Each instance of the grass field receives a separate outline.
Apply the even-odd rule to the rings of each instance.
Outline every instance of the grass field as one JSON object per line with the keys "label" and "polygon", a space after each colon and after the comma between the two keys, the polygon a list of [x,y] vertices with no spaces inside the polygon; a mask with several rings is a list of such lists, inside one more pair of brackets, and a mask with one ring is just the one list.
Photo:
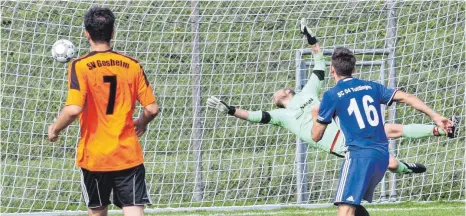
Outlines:
{"label": "grass field", "polygon": [[[466,215],[465,202],[452,202],[448,203],[444,202],[430,202],[428,203],[413,203],[391,204],[367,205],[366,208],[369,212],[371,216],[459,216]],[[146,215],[171,216],[198,216],[231,215],[242,215],[246,216],[261,215],[286,216],[290,215],[297,216],[336,216],[337,207],[321,208],[312,209],[306,208],[297,208],[284,208],[277,210],[237,211],[204,211],[184,212],[162,213],[150,213]]]}

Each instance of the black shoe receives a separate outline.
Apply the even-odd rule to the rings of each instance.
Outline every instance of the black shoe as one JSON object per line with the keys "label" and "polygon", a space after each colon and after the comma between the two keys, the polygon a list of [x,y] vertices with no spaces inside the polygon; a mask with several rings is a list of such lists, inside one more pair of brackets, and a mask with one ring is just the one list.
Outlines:
{"label": "black shoe", "polygon": [[356,205],[355,208],[356,206],[355,212],[355,216],[370,216],[367,210],[361,205]]}
{"label": "black shoe", "polygon": [[300,24],[301,24],[300,29],[301,33],[306,36],[307,39],[309,44],[311,45],[315,45],[318,41],[315,36],[309,28],[308,30],[306,19],[304,18],[302,18]]}
{"label": "black shoe", "polygon": [[401,161],[403,164],[407,166],[409,170],[408,173],[422,173],[426,172],[426,167],[424,165],[417,163],[408,163]]}
{"label": "black shoe", "polygon": [[452,116],[451,119],[452,123],[453,121],[452,132],[451,132],[446,135],[450,138],[456,138],[457,134],[457,127],[459,123],[459,120],[455,117],[457,116]]}

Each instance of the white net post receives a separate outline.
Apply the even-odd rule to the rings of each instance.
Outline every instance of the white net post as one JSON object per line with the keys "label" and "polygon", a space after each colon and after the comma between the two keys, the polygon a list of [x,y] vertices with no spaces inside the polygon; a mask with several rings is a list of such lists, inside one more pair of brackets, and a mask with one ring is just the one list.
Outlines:
{"label": "white net post", "polygon": [[[297,203],[307,203],[309,199],[308,194],[308,186],[307,171],[308,173],[307,166],[307,144],[303,141],[297,137],[296,142],[296,197]],[[302,58],[302,51],[297,49],[295,58],[296,64],[296,84],[295,88],[297,93],[303,88],[306,83],[307,78],[306,73],[307,67],[305,63]]]}
{"label": "white net post", "polygon": [[[387,86],[390,88],[396,88],[396,49],[395,51],[396,43],[396,32],[397,28],[396,17],[396,2],[392,0],[386,0],[386,6],[388,10],[387,27],[386,46],[390,51],[388,57],[388,64],[387,62],[388,70],[388,82]],[[390,199],[396,200],[397,196],[396,188],[397,190],[396,181],[397,183],[396,173],[390,173],[391,178],[390,181]],[[387,122],[391,123],[395,123],[396,115],[396,102],[389,107],[388,113],[388,117]],[[389,150],[392,155],[397,156],[397,140],[393,139],[389,139]]]}
{"label": "white net post", "polygon": [[195,164],[194,174],[195,178],[194,187],[194,200],[198,202],[202,201],[203,193],[202,162],[202,133],[203,135],[201,117],[202,119],[201,90],[201,77],[200,75],[201,71],[200,58],[200,54],[199,11],[199,2],[195,0],[191,0],[191,30],[193,34],[193,49],[192,53],[191,66],[193,74],[192,85],[193,85],[192,89],[193,109],[194,113],[193,120],[193,127],[191,136],[191,145],[193,153],[193,157]]}

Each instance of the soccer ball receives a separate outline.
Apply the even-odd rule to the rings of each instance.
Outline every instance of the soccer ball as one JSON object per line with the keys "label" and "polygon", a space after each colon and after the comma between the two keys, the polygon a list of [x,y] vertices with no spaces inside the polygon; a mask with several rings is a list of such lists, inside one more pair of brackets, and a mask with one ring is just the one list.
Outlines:
{"label": "soccer ball", "polygon": [[56,61],[64,63],[67,62],[73,58],[75,54],[75,48],[74,44],[70,41],[65,39],[62,39],[55,42],[52,47],[52,56]]}

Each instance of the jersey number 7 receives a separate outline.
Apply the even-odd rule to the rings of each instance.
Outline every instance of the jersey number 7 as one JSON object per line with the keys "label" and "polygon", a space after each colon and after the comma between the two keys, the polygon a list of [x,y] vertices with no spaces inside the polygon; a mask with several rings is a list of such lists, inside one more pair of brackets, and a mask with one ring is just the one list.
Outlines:
{"label": "jersey number 7", "polygon": [[115,100],[116,96],[117,79],[116,75],[112,76],[103,76],[105,84],[106,82],[110,83],[110,89],[108,103],[106,113],[108,115],[110,115],[114,113]]}
{"label": "jersey number 7", "polygon": [[[377,126],[379,123],[379,119],[376,108],[372,105],[368,104],[374,102],[374,101],[372,97],[368,95],[364,95],[362,98],[362,101],[364,108],[365,113],[367,120],[371,126]],[[359,127],[361,129],[365,128],[365,124],[362,118],[362,116],[355,98],[351,98],[350,100],[350,104],[347,110],[350,116],[354,113]],[[372,119],[371,117],[371,113],[373,117]]]}

